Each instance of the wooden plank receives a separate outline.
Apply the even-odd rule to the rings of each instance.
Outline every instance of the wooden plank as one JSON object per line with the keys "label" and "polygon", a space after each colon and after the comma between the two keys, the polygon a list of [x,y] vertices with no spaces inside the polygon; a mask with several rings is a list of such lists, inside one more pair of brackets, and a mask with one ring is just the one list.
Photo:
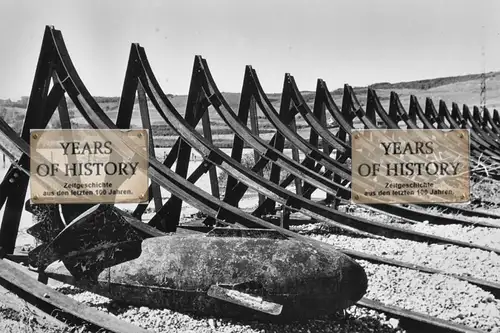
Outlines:
{"label": "wooden plank", "polygon": [[215,285],[212,285],[207,292],[208,296],[212,297],[235,304],[273,315],[278,315],[282,313],[283,305],[267,301],[266,301],[261,297],[254,296],[249,294]]}
{"label": "wooden plank", "polygon": [[5,261],[0,259],[0,284],[9,290],[17,294],[28,294],[36,301],[56,308],[60,311],[108,330],[112,332],[121,333],[146,333],[151,332],[131,324],[80,303],[31,278],[11,264]]}
{"label": "wooden plank", "polygon": [[35,319],[40,325],[47,326],[55,327],[63,329],[68,327],[65,323],[53,317],[17,296],[4,287],[0,286],[0,308],[4,308],[11,309],[17,312],[21,315],[26,312],[29,313],[30,317]]}

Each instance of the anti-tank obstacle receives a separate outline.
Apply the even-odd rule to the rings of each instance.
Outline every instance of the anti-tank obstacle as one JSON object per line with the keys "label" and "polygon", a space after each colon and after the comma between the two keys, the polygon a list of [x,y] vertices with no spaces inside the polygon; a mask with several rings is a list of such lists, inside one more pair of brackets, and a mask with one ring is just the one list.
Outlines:
{"label": "anti-tank obstacle", "polygon": [[[227,237],[191,235],[191,239],[195,246],[175,252],[165,252],[166,257],[156,256],[166,267],[166,274],[172,262],[185,266],[184,261],[176,261],[176,256],[195,255],[200,251],[210,249],[207,258],[212,264],[198,263],[209,272],[200,273],[195,281],[186,282],[184,275],[169,278],[178,286],[149,284],[154,278],[147,278],[148,283],[141,274],[135,287],[123,283],[120,273],[112,274],[113,285],[102,289],[109,291],[111,287],[117,294],[112,297],[125,300],[135,300],[135,304],[152,305],[152,299],[163,298],[165,292],[181,293],[176,299],[184,298],[187,302],[179,304],[166,303],[171,307],[179,310],[194,301],[185,297],[194,295],[203,306],[191,310],[207,313],[229,314],[227,304],[232,303],[240,304],[241,309],[249,308],[256,309],[256,302],[248,299],[250,290],[273,303],[271,309],[259,309],[254,315],[269,313],[277,316],[283,312],[282,317],[310,316],[322,311],[330,311],[348,306],[360,299],[366,289],[366,277],[360,266],[347,256],[332,248],[309,241],[311,254],[307,251],[302,242],[287,238],[274,240],[268,250],[264,248],[266,241],[265,233],[259,233],[261,241],[254,243],[249,236]],[[133,263],[150,265],[153,260],[143,256],[154,256],[157,250],[150,252],[140,246],[144,240],[145,247],[148,242],[145,238],[152,238],[155,243],[185,244],[190,239],[184,239],[179,236],[167,236],[155,229],[139,222],[133,217],[109,205],[87,206],[61,205],[61,215],[62,225],[58,228],[48,228],[54,214],[46,214],[46,220],[30,229],[31,233],[45,243],[29,253],[28,261],[47,276],[63,279],[65,275],[59,275],[44,269],[59,258],[76,283],[85,283],[90,290],[100,282],[99,273],[109,267],[128,267]],[[93,128],[116,128],[91,97],[79,79],[70,61],[60,34],[57,30],[47,28],[41,54],[44,58],[40,67],[50,64],[47,77],[35,77],[35,84],[42,81],[45,85],[54,77],[54,89],[64,89]],[[246,215],[232,206],[221,204],[217,198],[200,192],[188,181],[176,174],[154,159],[150,159],[152,179],[182,199],[190,202],[214,217],[231,214],[240,218]],[[227,265],[227,256],[233,254],[222,248],[228,241],[243,244],[245,239],[249,239],[251,248],[256,253],[247,255],[247,262],[252,259],[260,265],[252,269],[248,266],[238,274],[214,275],[210,280],[210,270],[218,272],[214,259],[224,268],[233,269],[241,264]],[[319,267],[303,268],[287,277],[280,274],[275,277],[267,276],[266,271],[271,274],[286,270],[290,266],[281,259],[297,257],[310,258],[320,254]],[[26,156],[30,155],[25,139],[14,134],[6,127],[5,133]],[[280,270],[273,266],[273,251],[280,249],[280,244],[284,244],[283,257],[279,260]],[[324,303],[314,311],[299,311],[302,304],[312,304],[316,302]],[[210,296],[210,291],[200,286],[209,282],[219,289]],[[266,225],[263,221],[246,213],[247,220]],[[27,207],[32,210],[46,211],[51,207]],[[122,110],[117,123],[123,127],[124,118]],[[43,115],[55,111],[56,101],[52,110],[40,110]],[[314,285],[314,289],[301,292],[300,288]],[[326,288],[334,288],[325,294],[325,288],[317,288],[324,283]],[[203,300],[193,293],[194,289],[202,294]],[[214,238],[212,243],[203,246],[203,241],[209,241]],[[237,251],[235,259],[244,260]],[[61,80],[60,77],[71,77],[71,80]],[[241,295],[237,297],[231,294],[237,291]],[[184,121],[181,117],[170,121]],[[293,304],[300,306],[294,311]],[[145,288],[150,290],[145,297]],[[189,132],[183,140],[188,140]],[[53,96],[52,90],[47,96]],[[189,264],[187,269],[195,267]],[[127,261],[126,266],[120,264]],[[106,281],[110,281],[108,274]]]}
{"label": "anti-tank obstacle", "polygon": [[[350,153],[349,134],[354,118],[358,117],[368,124],[377,123],[368,121],[349,85],[345,89],[342,113],[334,104],[324,84],[319,80],[314,112],[309,111],[290,75],[286,77],[280,112],[275,112],[263,92],[255,72],[248,66],[238,114],[233,112],[218,90],[203,58],[196,57],[186,113],[181,117],[156,82],[144,51],[138,44],[133,44],[116,123],[111,122],[92,98],[74,70],[60,33],[48,27],[42,48],[50,52],[43,52],[40,61],[53,64],[54,72],[42,64],[37,70],[32,96],[27,112],[24,133],[31,128],[44,128],[65,94],[68,94],[88,122],[95,128],[129,128],[137,89],[143,127],[150,127],[146,94],[167,123],[178,132],[179,138],[162,165],[152,156],[150,163],[152,182],[149,193],[155,204],[156,214],[147,225],[139,221],[148,205],[139,205],[132,215],[104,205],[93,212],[89,206],[61,205],[64,218],[63,224],[47,233],[38,225],[31,230],[44,244],[42,254],[51,248],[52,258],[66,259],[66,267],[76,267],[75,262],[90,259],[89,253],[77,253],[70,257],[64,241],[57,244],[57,240],[77,238],[81,230],[66,227],[69,221],[87,210],[87,216],[74,225],[96,232],[92,225],[97,216],[115,216],[117,222],[133,231],[124,238],[106,239],[111,246],[91,252],[112,254],[113,244],[122,246],[127,255],[119,259],[106,256],[104,261],[96,262],[96,270],[112,266],[123,260],[125,267],[138,253],[131,250],[145,239],[163,237],[164,233],[193,233],[193,228],[184,228],[179,223],[182,200],[190,203],[208,216],[204,223],[207,227],[196,230],[212,230],[215,224],[248,228],[269,228],[288,238],[294,238],[321,248],[326,247],[286,229],[293,220],[287,219],[288,213],[298,211],[314,219],[366,237],[372,234],[447,243],[449,239],[404,232],[396,228],[390,228],[341,213],[337,209],[339,204],[348,202],[350,169],[346,163]],[[209,106],[213,107],[236,133],[231,156],[225,155],[213,145],[210,136]],[[278,130],[269,144],[258,137],[255,119],[257,104]],[[0,244],[11,256],[19,223],[6,222],[5,215],[0,234]],[[251,214],[238,209],[238,203],[248,187],[258,190],[262,197],[259,207]],[[294,116],[300,113],[311,125],[310,141],[302,140],[294,134]],[[240,164],[244,143],[255,149],[260,158],[251,170],[245,170]],[[218,199],[219,195],[213,166],[217,166],[229,173],[228,185],[223,199]],[[422,213],[414,209],[387,205],[382,212],[423,220]],[[187,174],[190,152],[194,147],[206,160],[191,175]],[[202,192],[193,185],[200,176],[211,171],[212,195]],[[327,201],[336,203],[331,207],[325,207],[309,199],[310,195],[317,187],[328,192]],[[265,214],[275,213],[275,202],[280,202],[284,209],[279,227],[262,219]],[[325,108],[333,114],[341,129],[335,136],[325,126]],[[424,321],[424,316],[395,308],[392,314]],[[20,150],[29,140],[29,136],[15,137],[11,132],[9,136]],[[273,163],[270,180],[257,175],[267,163]],[[159,186],[172,192],[173,196],[163,206]],[[283,155],[285,139],[294,150],[293,160]],[[0,196],[4,202],[16,197],[2,185]],[[449,326],[451,331],[460,329],[450,323],[435,323],[432,319],[425,318],[430,325]],[[201,119],[204,129],[204,137],[200,136],[194,129]],[[18,164],[27,169],[28,149]],[[366,259],[370,256],[346,250],[348,255]],[[290,174],[280,183],[280,168],[285,170]],[[290,182],[295,182],[296,193],[285,189]],[[32,262],[40,261],[38,251],[30,254]],[[72,277],[93,279],[74,270]],[[484,134],[478,134],[477,142],[485,147]],[[363,305],[376,308],[376,304],[365,299]],[[433,222],[447,221],[443,217],[434,216]],[[6,176],[16,179],[13,167]],[[486,281],[477,281],[479,285],[494,287]],[[253,125],[251,129],[246,128],[249,115]],[[5,208],[13,217],[12,203]],[[175,174],[169,169],[176,161],[177,165]],[[54,81],[52,91],[47,91],[52,77]],[[300,163],[298,151],[307,157]],[[495,173],[485,175],[478,172],[478,176],[494,177]],[[322,141],[323,152],[319,151],[319,137]],[[47,219],[43,225],[52,225],[52,219]],[[71,276],[62,274],[58,278],[67,279]],[[6,135],[9,129],[3,124],[3,131]],[[104,218],[112,226],[113,218]],[[56,277],[58,273],[53,271],[51,276]],[[372,256],[371,260],[383,260]],[[331,158],[332,151],[338,156]],[[151,148],[155,140],[151,137]],[[442,205],[441,209],[452,209]]]}

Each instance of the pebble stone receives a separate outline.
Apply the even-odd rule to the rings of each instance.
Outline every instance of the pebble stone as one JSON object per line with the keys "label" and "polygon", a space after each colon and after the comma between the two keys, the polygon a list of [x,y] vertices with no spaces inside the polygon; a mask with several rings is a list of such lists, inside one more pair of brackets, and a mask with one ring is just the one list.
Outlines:
{"label": "pebble stone", "polygon": [[[367,273],[369,284],[366,297],[392,305],[483,330],[487,332],[500,333],[500,301],[490,293],[472,284],[449,276],[425,273],[414,270],[384,265],[373,264],[362,260],[358,260]],[[113,301],[86,291],[68,287],[59,289],[73,298],[154,332],[230,332],[243,333],[286,332],[323,332],[402,333],[406,332],[397,319],[389,317],[382,313],[356,306],[352,306],[342,313],[305,322],[296,322],[285,324],[277,324],[239,321],[225,318],[205,318],[168,310],[118,305]],[[433,268],[445,270],[451,273],[462,274],[500,283],[500,256],[495,253],[476,249],[463,248],[446,244],[431,244],[399,239],[353,237],[347,232],[318,223],[291,227],[291,229],[337,247],[351,249]],[[403,223],[396,218],[362,209],[358,207],[353,214],[391,225],[395,223],[409,229],[500,248],[500,229],[458,225],[439,226],[428,223]]]}
{"label": "pebble stone", "polygon": [[[293,322],[286,324],[265,323],[254,321],[245,322],[226,318],[207,318],[175,312],[167,309],[154,309],[145,307],[123,306],[117,306],[115,302],[105,297],[65,285],[56,289],[72,298],[106,313],[110,313],[121,319],[157,333],[169,332],[180,333],[203,333],[207,332],[228,333],[266,333],[270,332],[283,333],[330,332],[349,333],[353,332],[366,333],[405,333],[407,332],[397,325],[398,321],[381,313],[356,306],[351,306],[343,313],[333,314],[329,316],[303,322]],[[81,333],[88,333],[84,329]]]}

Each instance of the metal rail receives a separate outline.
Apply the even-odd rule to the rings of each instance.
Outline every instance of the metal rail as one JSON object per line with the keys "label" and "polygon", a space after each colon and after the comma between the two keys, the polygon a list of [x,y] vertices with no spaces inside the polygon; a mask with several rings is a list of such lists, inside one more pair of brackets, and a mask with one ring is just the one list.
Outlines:
{"label": "metal rail", "polygon": [[68,297],[63,295],[52,288],[42,283],[38,282],[8,262],[0,258],[0,285],[23,299],[44,312],[48,315],[57,318],[62,318],[66,321],[79,324],[85,323],[89,323],[95,328],[100,328],[117,333],[146,333],[151,332],[98,310],[91,308]]}

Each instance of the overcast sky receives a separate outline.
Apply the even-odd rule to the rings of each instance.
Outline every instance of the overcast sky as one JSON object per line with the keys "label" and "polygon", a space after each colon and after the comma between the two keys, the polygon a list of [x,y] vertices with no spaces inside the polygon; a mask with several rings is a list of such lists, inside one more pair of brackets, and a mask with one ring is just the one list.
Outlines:
{"label": "overcast sky", "polygon": [[[395,82],[482,72],[484,61],[487,71],[500,70],[500,0],[420,0],[416,1],[398,0],[246,0],[165,1],[129,0],[106,1],[102,0],[70,1],[45,0],[41,1],[0,0],[0,98],[16,99],[29,94],[38,57],[45,25],[52,25],[62,33],[75,66],[91,94],[98,96],[120,96],[131,42],[138,42],[145,48],[154,71],[165,93],[187,94],[194,56],[201,55],[206,58],[221,91],[240,92],[245,65],[253,65],[266,92],[280,92],[285,72],[294,75],[301,90],[315,90],[316,78],[323,78],[331,89],[341,87],[345,82],[355,86],[362,86],[377,82]],[[482,52],[483,46],[486,54],[483,61]]]}

